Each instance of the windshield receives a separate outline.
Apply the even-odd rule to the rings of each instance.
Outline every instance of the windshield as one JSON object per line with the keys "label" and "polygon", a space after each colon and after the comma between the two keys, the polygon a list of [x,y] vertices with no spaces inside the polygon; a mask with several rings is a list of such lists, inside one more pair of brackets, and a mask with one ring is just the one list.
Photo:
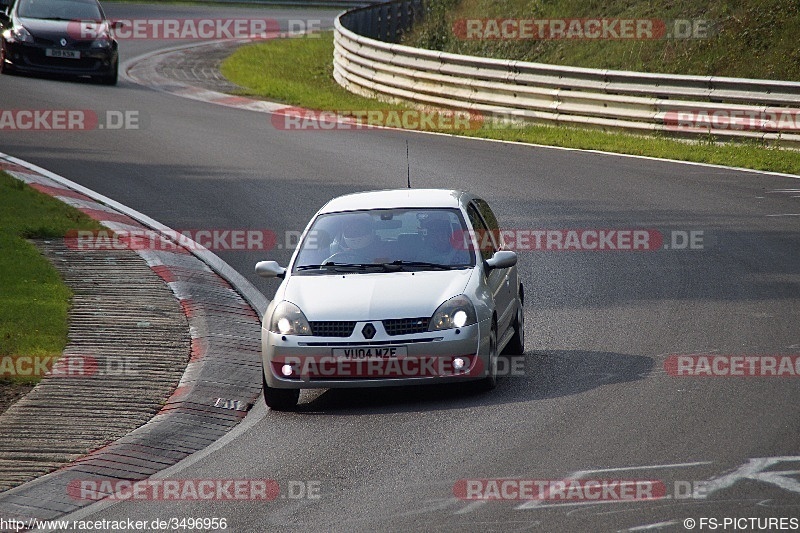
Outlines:
{"label": "windshield", "polygon": [[63,20],[99,21],[103,19],[96,0],[21,0],[17,12],[18,17],[40,19]]}
{"label": "windshield", "polygon": [[334,273],[358,267],[362,270],[374,271],[374,266],[384,270],[434,270],[472,267],[476,263],[470,246],[465,246],[466,225],[458,209],[402,209],[357,211],[319,215],[300,245],[293,272],[318,273]]}

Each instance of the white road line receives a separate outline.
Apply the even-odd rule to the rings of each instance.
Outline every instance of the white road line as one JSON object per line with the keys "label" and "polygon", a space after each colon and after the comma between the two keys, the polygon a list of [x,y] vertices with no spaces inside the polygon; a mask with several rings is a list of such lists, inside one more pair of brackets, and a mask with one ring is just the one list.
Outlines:
{"label": "white road line", "polygon": [[[696,462],[669,464],[662,464],[612,468],[585,470],[577,471],[564,478],[566,480],[580,479],[587,475],[592,474],[610,472],[618,472],[636,470],[648,470],[672,468],[683,468],[713,464],[712,460]],[[546,500],[529,500],[515,507],[515,510],[538,509],[568,505],[595,505],[601,503],[621,503],[617,500],[567,503],[545,504]],[[638,500],[621,500],[624,501],[640,501]]]}
{"label": "white road line", "polygon": [[485,500],[478,500],[471,502],[467,505],[461,509],[455,512],[456,515],[464,514],[472,512],[477,509],[484,506],[488,502]]}
{"label": "white road line", "polygon": [[608,472],[614,472],[634,470],[664,469],[667,468],[680,468],[687,467],[708,465],[714,463],[711,461],[701,461],[697,462],[682,463],[670,464],[665,464],[625,467],[579,471],[574,474],[574,476],[566,479],[580,479],[583,475],[591,473]]}
{"label": "white road line", "polygon": [[541,509],[565,507],[572,507],[589,506],[605,504],[637,503],[642,503],[644,500],[626,499],[622,499],[618,500],[583,501],[576,502],[550,503],[528,507],[519,506],[514,509],[517,510],[532,508]]}
{"label": "white road line", "polygon": [[677,520],[662,522],[630,528],[626,530],[621,530],[626,532],[643,531],[657,529],[662,529],[660,528],[671,526],[679,523]]}

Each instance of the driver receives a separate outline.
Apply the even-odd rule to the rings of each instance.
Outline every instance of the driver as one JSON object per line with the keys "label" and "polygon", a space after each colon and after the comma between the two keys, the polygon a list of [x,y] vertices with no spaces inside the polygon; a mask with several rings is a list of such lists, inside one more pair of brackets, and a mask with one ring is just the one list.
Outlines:
{"label": "driver", "polygon": [[331,260],[336,262],[359,263],[377,263],[388,262],[389,258],[385,246],[375,232],[374,221],[369,214],[356,214],[348,218],[343,225],[342,234],[342,240],[340,244],[340,251],[333,255]]}

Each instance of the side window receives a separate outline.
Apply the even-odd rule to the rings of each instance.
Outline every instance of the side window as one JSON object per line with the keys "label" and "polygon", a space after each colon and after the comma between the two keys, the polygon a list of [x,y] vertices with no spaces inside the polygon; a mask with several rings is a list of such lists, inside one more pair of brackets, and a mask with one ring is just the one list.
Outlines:
{"label": "side window", "polygon": [[486,223],[500,249],[505,249],[505,243],[504,243],[497,219],[486,201],[481,199],[475,199],[473,202],[483,219]]}
{"label": "side window", "polygon": [[489,260],[497,249],[493,236],[486,226],[475,207],[470,203],[467,208],[467,212],[469,217],[471,226],[475,233],[481,255],[484,260]]}

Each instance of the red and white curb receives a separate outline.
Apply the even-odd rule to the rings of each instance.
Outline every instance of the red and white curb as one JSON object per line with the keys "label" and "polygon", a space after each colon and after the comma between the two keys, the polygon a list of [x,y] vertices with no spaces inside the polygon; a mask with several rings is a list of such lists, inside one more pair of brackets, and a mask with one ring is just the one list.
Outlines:
{"label": "red and white curb", "polygon": [[163,76],[158,71],[161,64],[184,54],[187,49],[207,48],[212,50],[237,46],[253,42],[253,40],[225,40],[206,43],[194,43],[161,50],[140,56],[125,63],[121,69],[121,77],[135,83],[163,92],[197,101],[257,112],[273,113],[286,108],[286,105],[223,93],[202,88]]}
{"label": "red and white curb", "polygon": [[[101,471],[105,476],[134,480],[144,479],[175,464],[220,439],[241,420],[260,395],[261,386],[260,337],[260,316],[269,301],[243,277],[211,252],[192,242],[184,241],[188,247],[165,251],[146,250],[137,251],[155,273],[163,279],[178,300],[189,324],[191,340],[191,357],[178,386],[161,410],[148,422],[120,439],[58,470],[0,494],[0,516],[9,517],[51,519],[72,512],[91,503],[68,499],[64,489],[70,481]],[[40,191],[73,206],[112,230],[149,230],[159,232],[166,240],[176,232],[142,214],[60,176],[21,160],[0,153],[0,169]]]}

